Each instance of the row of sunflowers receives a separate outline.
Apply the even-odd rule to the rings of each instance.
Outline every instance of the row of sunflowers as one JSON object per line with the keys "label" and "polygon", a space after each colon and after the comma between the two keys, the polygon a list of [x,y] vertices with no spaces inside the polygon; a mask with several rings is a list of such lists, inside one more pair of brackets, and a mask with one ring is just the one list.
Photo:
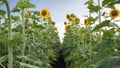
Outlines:
{"label": "row of sunflowers", "polygon": [[[55,28],[56,23],[52,20],[49,10],[46,8],[41,9],[43,10],[37,11],[30,11],[29,8],[33,8],[36,6],[35,5],[26,0],[21,0],[17,2],[15,8],[11,10],[9,6],[8,0],[4,0],[0,1],[0,6],[2,5],[6,5],[7,11],[3,10],[0,10],[0,20],[4,20],[0,22],[0,67],[3,68],[52,68],[52,64],[56,64],[53,62],[58,60],[56,59],[60,56],[60,52],[66,64],[66,68],[120,68],[120,37],[120,27],[115,22],[119,22],[120,10],[115,7],[115,5],[120,3],[120,1],[118,0],[103,0],[101,4],[99,0],[97,5],[93,0],[90,0],[86,1],[85,6],[86,4],[89,10],[89,14],[85,20],[84,18],[84,27],[80,25],[80,19],[74,14],[66,14],[66,17],[68,21],[63,23],[65,27],[65,32],[64,34],[65,36],[62,43],[61,44],[59,38],[58,34],[56,26]],[[104,10],[106,8],[110,8],[111,10],[112,11],[108,12]],[[16,16],[11,14],[11,13],[15,13],[16,12],[21,16]]]}

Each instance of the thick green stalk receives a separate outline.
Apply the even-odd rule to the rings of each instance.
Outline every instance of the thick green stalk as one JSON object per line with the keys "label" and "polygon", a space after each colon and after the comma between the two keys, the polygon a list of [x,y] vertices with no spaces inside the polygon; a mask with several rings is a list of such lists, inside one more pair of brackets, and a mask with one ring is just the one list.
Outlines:
{"label": "thick green stalk", "polygon": [[[98,14],[99,23],[101,23],[101,11],[99,9]],[[99,30],[100,36],[99,35],[100,39],[101,41],[102,39],[102,35],[101,30]],[[98,6],[100,6],[100,0],[98,0]]]}
{"label": "thick green stalk", "polygon": [[1,18],[0,20],[0,33],[1,31]]}
{"label": "thick green stalk", "polygon": [[[25,28],[24,15],[24,10],[22,10],[22,40],[23,42],[22,53],[23,58],[25,55]],[[24,59],[21,61],[24,62]]]}
{"label": "thick green stalk", "polygon": [[[25,21],[24,16],[24,9],[22,9],[22,15],[21,13],[22,17],[22,39],[23,43],[22,50],[22,55],[24,58],[25,54],[25,23],[24,19]],[[22,62],[24,63],[25,62],[23,57]],[[20,0],[23,1],[24,3],[24,0]],[[24,67],[23,66],[23,68],[24,68]]]}
{"label": "thick green stalk", "polygon": [[[7,0],[3,0],[6,4],[6,6],[8,14],[8,39],[12,40],[12,33],[11,20],[11,15],[8,1]],[[8,56],[9,62],[8,60],[9,65],[8,63],[8,68],[13,68],[13,49],[10,45],[10,47],[8,47]]]}

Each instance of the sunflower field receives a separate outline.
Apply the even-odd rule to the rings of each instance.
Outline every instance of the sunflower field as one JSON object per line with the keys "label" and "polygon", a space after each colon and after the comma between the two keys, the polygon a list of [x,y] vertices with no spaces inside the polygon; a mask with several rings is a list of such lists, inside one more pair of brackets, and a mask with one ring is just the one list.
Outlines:
{"label": "sunflower field", "polygon": [[[35,7],[35,5],[29,2],[31,1],[27,0],[19,0],[16,4],[13,9],[11,9],[8,0],[0,0],[0,6],[4,5],[6,6],[6,10],[4,10],[0,8],[0,68],[115,68],[120,68],[120,26],[116,23],[120,23],[120,9],[116,8],[115,5],[120,4],[120,0],[102,0],[102,2],[99,1],[101,0],[95,0],[98,2],[97,3],[92,0],[88,0],[83,4],[88,7],[89,13],[89,15],[86,15],[84,21],[84,25],[81,25],[81,21],[78,15],[71,13],[65,14],[67,21],[63,22],[65,28],[64,37],[62,41],[62,43],[59,37],[55,21],[53,21],[49,10],[46,8],[40,9],[40,11],[32,10],[28,10]],[[61,66],[57,66],[56,64],[56,62],[59,63],[58,61],[62,56],[65,67]],[[108,13],[105,9],[108,8],[111,10]],[[16,13],[19,14],[18,16],[12,13]],[[55,64],[56,66],[57,67],[54,67]]]}

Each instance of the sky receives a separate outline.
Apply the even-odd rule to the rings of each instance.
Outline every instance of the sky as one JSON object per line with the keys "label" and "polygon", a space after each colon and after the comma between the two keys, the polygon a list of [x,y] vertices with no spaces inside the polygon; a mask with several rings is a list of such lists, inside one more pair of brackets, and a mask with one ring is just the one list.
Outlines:
{"label": "sky", "polygon": [[[52,20],[56,22],[56,26],[60,37],[60,40],[62,40],[64,36],[64,21],[67,21],[66,16],[66,14],[71,14],[72,13],[76,15],[76,16],[80,18],[80,23],[83,23],[84,16],[87,15],[88,15],[88,10],[86,5],[83,4],[88,0],[29,0],[33,5],[34,3],[36,7],[32,9],[35,10],[39,11],[43,8],[47,8],[50,12],[52,19]],[[15,6],[17,1],[20,1],[18,0],[8,0],[10,4],[10,8],[13,9]],[[95,0],[93,1],[97,2],[97,0]],[[4,7],[3,7],[1,8],[6,8]],[[118,6],[120,6],[119,4]]]}

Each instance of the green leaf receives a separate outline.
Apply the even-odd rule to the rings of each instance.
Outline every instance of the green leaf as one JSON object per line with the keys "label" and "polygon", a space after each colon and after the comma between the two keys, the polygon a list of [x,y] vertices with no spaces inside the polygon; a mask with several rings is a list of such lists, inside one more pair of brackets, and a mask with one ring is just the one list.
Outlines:
{"label": "green leaf", "polygon": [[7,13],[3,10],[0,10],[0,16],[5,17],[3,16]]}
{"label": "green leaf", "polygon": [[1,63],[7,60],[7,56],[4,56],[0,57],[0,63]]}
{"label": "green leaf", "polygon": [[36,28],[42,29],[46,28],[42,25],[33,24],[32,27],[32,28]]}
{"label": "green leaf", "polygon": [[103,31],[103,37],[112,37],[115,33],[115,32],[113,28],[112,29]]}
{"label": "green leaf", "polygon": [[40,68],[37,66],[25,63],[20,63],[20,65],[25,67],[32,68]]}
{"label": "green leaf", "polygon": [[120,68],[120,57],[118,56],[111,56],[113,57],[109,57],[103,61],[98,65],[97,66],[96,68]]}
{"label": "green leaf", "polygon": [[11,18],[15,21],[19,21],[20,19],[20,17],[18,16],[11,16]]}
{"label": "green leaf", "polygon": [[89,5],[88,7],[90,10],[90,12],[97,12],[102,8],[99,6]]}
{"label": "green leaf", "polygon": [[35,6],[36,5],[29,3],[31,2],[26,1],[22,2],[23,1],[19,1],[19,3],[18,1],[16,6],[22,9],[27,8],[34,8]]}
{"label": "green leaf", "polygon": [[3,5],[5,3],[2,1],[0,1],[0,5]]}
{"label": "green leaf", "polygon": [[90,5],[93,4],[93,0],[87,0],[89,1],[86,2],[84,3]]}
{"label": "green leaf", "polygon": [[111,1],[115,1],[113,0],[103,0],[102,2],[102,6],[104,6],[111,2]]}
{"label": "green leaf", "polygon": [[88,16],[88,20],[90,24],[94,23],[98,18],[99,17],[94,18],[90,16],[89,18]]}
{"label": "green leaf", "polygon": [[96,26],[94,28],[92,31],[98,30],[103,27],[108,26],[109,26],[110,20],[106,20]]}
{"label": "green leaf", "polygon": [[16,7],[12,9],[12,12],[19,12],[21,10],[17,7]]}
{"label": "green leaf", "polygon": [[10,47],[12,47],[12,40],[11,40],[7,38],[2,38],[2,41],[0,38],[0,41],[9,46]]}

